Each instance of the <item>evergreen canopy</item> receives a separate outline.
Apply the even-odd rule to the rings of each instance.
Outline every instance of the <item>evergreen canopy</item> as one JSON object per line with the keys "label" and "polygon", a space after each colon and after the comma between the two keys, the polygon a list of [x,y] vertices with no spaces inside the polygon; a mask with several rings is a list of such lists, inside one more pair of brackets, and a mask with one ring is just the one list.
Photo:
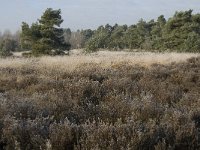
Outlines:
{"label": "evergreen canopy", "polygon": [[184,52],[182,51],[189,52],[200,52],[200,14],[192,14],[192,10],[187,10],[189,11],[184,11],[176,12],[174,16],[166,20],[163,15],[159,16],[156,21],[152,20],[148,22],[141,19],[137,24],[128,27],[125,25],[121,26],[117,25],[111,26],[107,24],[106,26],[100,26],[97,30],[93,32],[94,34],[85,45],[87,51],[96,51],[101,48],[114,49],[112,50],[125,49],[141,49],[159,51],[170,50],[174,50]]}
{"label": "evergreen canopy", "polygon": [[64,32],[62,28],[60,28],[60,26],[63,21],[62,17],[61,16],[61,10],[53,10],[52,8],[48,8],[37,22],[32,24],[30,27],[27,23],[23,22],[22,25],[22,33],[21,35],[22,47],[26,49],[31,49],[33,55],[48,54],[53,54],[52,50],[54,50],[54,53],[60,53],[64,50],[69,50],[70,46],[70,44],[66,43],[63,36]]}

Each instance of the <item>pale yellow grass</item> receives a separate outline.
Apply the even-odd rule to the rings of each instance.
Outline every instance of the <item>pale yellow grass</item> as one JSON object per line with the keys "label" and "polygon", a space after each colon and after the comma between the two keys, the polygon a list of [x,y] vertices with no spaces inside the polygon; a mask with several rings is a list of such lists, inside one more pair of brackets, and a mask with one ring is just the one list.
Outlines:
{"label": "pale yellow grass", "polygon": [[76,69],[81,66],[83,66],[89,64],[93,65],[91,64],[97,65],[101,67],[106,68],[112,67],[118,64],[125,63],[132,65],[139,64],[139,65],[148,67],[155,63],[164,64],[169,64],[173,62],[182,62],[188,59],[188,58],[200,56],[200,54],[188,53],[162,53],[140,52],[116,52],[104,51],[100,51],[96,53],[89,54],[85,54],[81,53],[81,50],[72,50],[74,51],[70,52],[70,56],[57,56],[53,57],[47,56],[39,58],[12,58],[0,59],[0,68],[6,68],[4,67],[15,68],[19,68],[28,67],[32,68],[33,67],[39,69],[44,69],[44,68],[52,70],[53,69],[63,71],[72,71]]}

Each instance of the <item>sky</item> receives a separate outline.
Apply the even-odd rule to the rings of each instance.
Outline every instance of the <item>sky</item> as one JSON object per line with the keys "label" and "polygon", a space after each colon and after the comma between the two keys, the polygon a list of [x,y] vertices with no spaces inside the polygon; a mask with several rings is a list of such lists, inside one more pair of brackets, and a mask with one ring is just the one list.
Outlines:
{"label": "sky", "polygon": [[0,0],[0,31],[10,30],[12,32],[19,30],[22,22],[26,22],[30,24],[37,21],[46,9],[46,8],[61,9],[64,21],[62,25],[63,28],[70,28],[74,31],[78,29],[96,29],[98,26],[107,24],[108,23],[112,25],[116,23],[121,24],[119,25],[125,24],[129,25],[137,23],[141,18],[148,21],[148,20],[155,19],[162,14],[167,18],[171,17],[177,11],[183,11],[193,9],[193,13],[200,13],[200,0]]}

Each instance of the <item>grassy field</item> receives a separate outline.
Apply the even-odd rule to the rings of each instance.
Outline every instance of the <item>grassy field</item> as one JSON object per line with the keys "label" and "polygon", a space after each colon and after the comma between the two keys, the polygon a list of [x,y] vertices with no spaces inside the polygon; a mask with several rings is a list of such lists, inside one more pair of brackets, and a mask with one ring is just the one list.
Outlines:
{"label": "grassy field", "polygon": [[157,150],[170,149],[198,149],[200,144],[200,54],[173,53],[121,52],[113,52],[101,51],[97,53],[84,55],[77,50],[70,52],[70,56],[65,56],[33,58],[21,58],[21,54],[15,54],[16,58],[12,58],[0,59],[0,149],[6,149],[10,150],[15,149],[41,149],[56,150],[73,149],[77,150],[86,149],[111,149],[115,150],[122,149],[153,149]]}

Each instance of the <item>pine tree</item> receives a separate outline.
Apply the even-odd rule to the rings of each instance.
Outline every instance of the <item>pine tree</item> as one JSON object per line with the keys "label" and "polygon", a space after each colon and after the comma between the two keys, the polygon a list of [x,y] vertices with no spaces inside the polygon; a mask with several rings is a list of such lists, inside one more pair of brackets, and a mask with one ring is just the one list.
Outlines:
{"label": "pine tree", "polygon": [[[52,8],[48,8],[41,17],[41,19],[37,20],[40,22],[33,23],[31,27],[29,27],[29,25],[25,23],[22,24],[22,35],[21,33],[22,41],[22,45],[26,48],[31,48],[32,50],[32,54],[38,56],[36,55],[47,54],[58,54],[62,53],[63,50],[69,50],[70,46],[70,44],[65,43],[64,35],[64,31],[60,26],[63,21],[61,15],[61,10],[53,10]],[[54,50],[54,52],[51,51]]]}
{"label": "pine tree", "polygon": [[192,10],[188,10],[190,11],[180,12],[176,12],[174,16],[168,20],[166,24],[164,29],[163,34],[164,42],[165,40],[163,47],[164,45],[166,49],[173,49],[181,51],[185,51],[186,50],[184,44],[187,39],[189,35],[192,31],[192,25],[191,27],[192,21]]}

